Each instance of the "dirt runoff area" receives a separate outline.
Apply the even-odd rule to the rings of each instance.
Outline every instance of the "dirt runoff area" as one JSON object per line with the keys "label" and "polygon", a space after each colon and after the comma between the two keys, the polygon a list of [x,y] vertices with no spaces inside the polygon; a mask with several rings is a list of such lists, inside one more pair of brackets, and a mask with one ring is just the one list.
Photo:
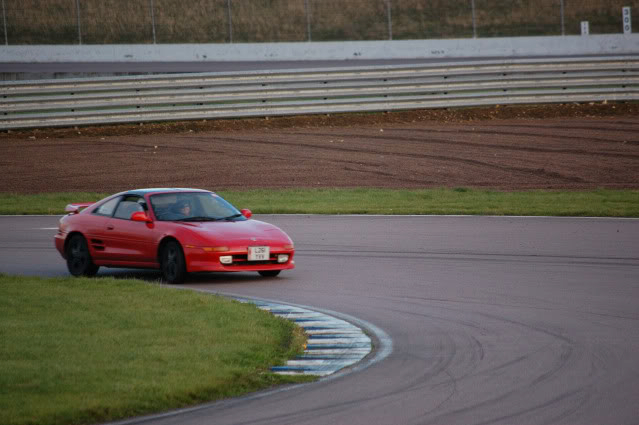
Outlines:
{"label": "dirt runoff area", "polygon": [[194,187],[214,190],[259,188],[330,187],[428,188],[437,187],[468,187],[507,190],[626,188],[639,189],[639,103],[605,104],[600,103],[449,110],[430,110],[377,114],[354,114],[188,122],[4,132],[0,134],[0,192],[35,193],[70,191],[111,192],[144,187]]}

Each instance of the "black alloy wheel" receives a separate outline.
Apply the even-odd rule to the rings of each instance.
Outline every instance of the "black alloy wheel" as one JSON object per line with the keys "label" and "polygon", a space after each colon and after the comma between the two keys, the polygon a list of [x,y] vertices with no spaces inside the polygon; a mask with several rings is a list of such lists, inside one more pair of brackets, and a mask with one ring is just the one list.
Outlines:
{"label": "black alloy wheel", "polygon": [[262,271],[258,271],[259,274],[264,277],[276,277],[282,271],[280,270],[264,270]]}
{"label": "black alloy wheel", "polygon": [[161,253],[161,269],[164,280],[173,284],[180,283],[186,278],[186,268],[185,261],[182,249],[179,243],[175,241],[168,241],[163,247]]}
{"label": "black alloy wheel", "polygon": [[91,257],[86,240],[82,235],[77,234],[72,237],[68,243],[66,252],[67,260],[67,266],[69,271],[72,275],[77,277],[84,276],[90,277],[96,275],[100,267],[94,264]]}

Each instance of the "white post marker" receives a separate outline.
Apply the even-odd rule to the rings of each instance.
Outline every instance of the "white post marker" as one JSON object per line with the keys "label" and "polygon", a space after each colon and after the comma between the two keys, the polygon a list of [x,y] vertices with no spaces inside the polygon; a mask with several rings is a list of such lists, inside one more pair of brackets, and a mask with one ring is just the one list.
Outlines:
{"label": "white post marker", "polygon": [[589,21],[582,21],[581,24],[581,34],[582,36],[586,36],[589,35]]}
{"label": "white post marker", "polygon": [[628,35],[632,33],[631,18],[631,7],[623,7],[622,10],[622,15],[623,27],[624,35]]}

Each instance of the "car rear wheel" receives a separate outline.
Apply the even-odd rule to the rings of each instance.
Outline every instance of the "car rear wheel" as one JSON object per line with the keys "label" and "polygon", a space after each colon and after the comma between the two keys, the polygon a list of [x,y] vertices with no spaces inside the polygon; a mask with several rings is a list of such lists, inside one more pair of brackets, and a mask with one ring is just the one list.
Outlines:
{"label": "car rear wheel", "polygon": [[280,274],[280,270],[264,270],[262,271],[258,271],[259,274],[264,277],[274,277]]}
{"label": "car rear wheel", "polygon": [[180,283],[186,278],[186,269],[184,255],[181,247],[179,243],[175,241],[168,241],[163,247],[161,253],[161,269],[164,279],[168,282],[173,284]]}
{"label": "car rear wheel", "polygon": [[97,274],[99,267],[94,264],[91,257],[86,240],[82,235],[76,234],[69,241],[66,253],[68,270],[72,275],[77,277],[81,276],[85,276],[89,277]]}

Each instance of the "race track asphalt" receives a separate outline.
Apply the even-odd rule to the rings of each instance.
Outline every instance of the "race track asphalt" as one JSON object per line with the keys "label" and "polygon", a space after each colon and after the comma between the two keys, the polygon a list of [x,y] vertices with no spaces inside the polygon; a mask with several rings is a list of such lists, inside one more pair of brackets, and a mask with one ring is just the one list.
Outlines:
{"label": "race track asphalt", "polygon": [[[151,424],[499,424],[637,424],[639,417],[639,220],[589,218],[309,216],[260,216],[286,230],[296,243],[297,268],[270,279],[260,278],[256,273],[195,275],[185,286],[215,292],[264,298],[316,307],[350,315],[379,327],[392,338],[393,350],[387,358],[359,372],[287,390],[215,403],[195,409],[145,420]],[[64,263],[52,246],[57,217],[0,217],[0,272],[54,276],[67,275]],[[99,274],[157,279],[158,273],[106,270]]]}

